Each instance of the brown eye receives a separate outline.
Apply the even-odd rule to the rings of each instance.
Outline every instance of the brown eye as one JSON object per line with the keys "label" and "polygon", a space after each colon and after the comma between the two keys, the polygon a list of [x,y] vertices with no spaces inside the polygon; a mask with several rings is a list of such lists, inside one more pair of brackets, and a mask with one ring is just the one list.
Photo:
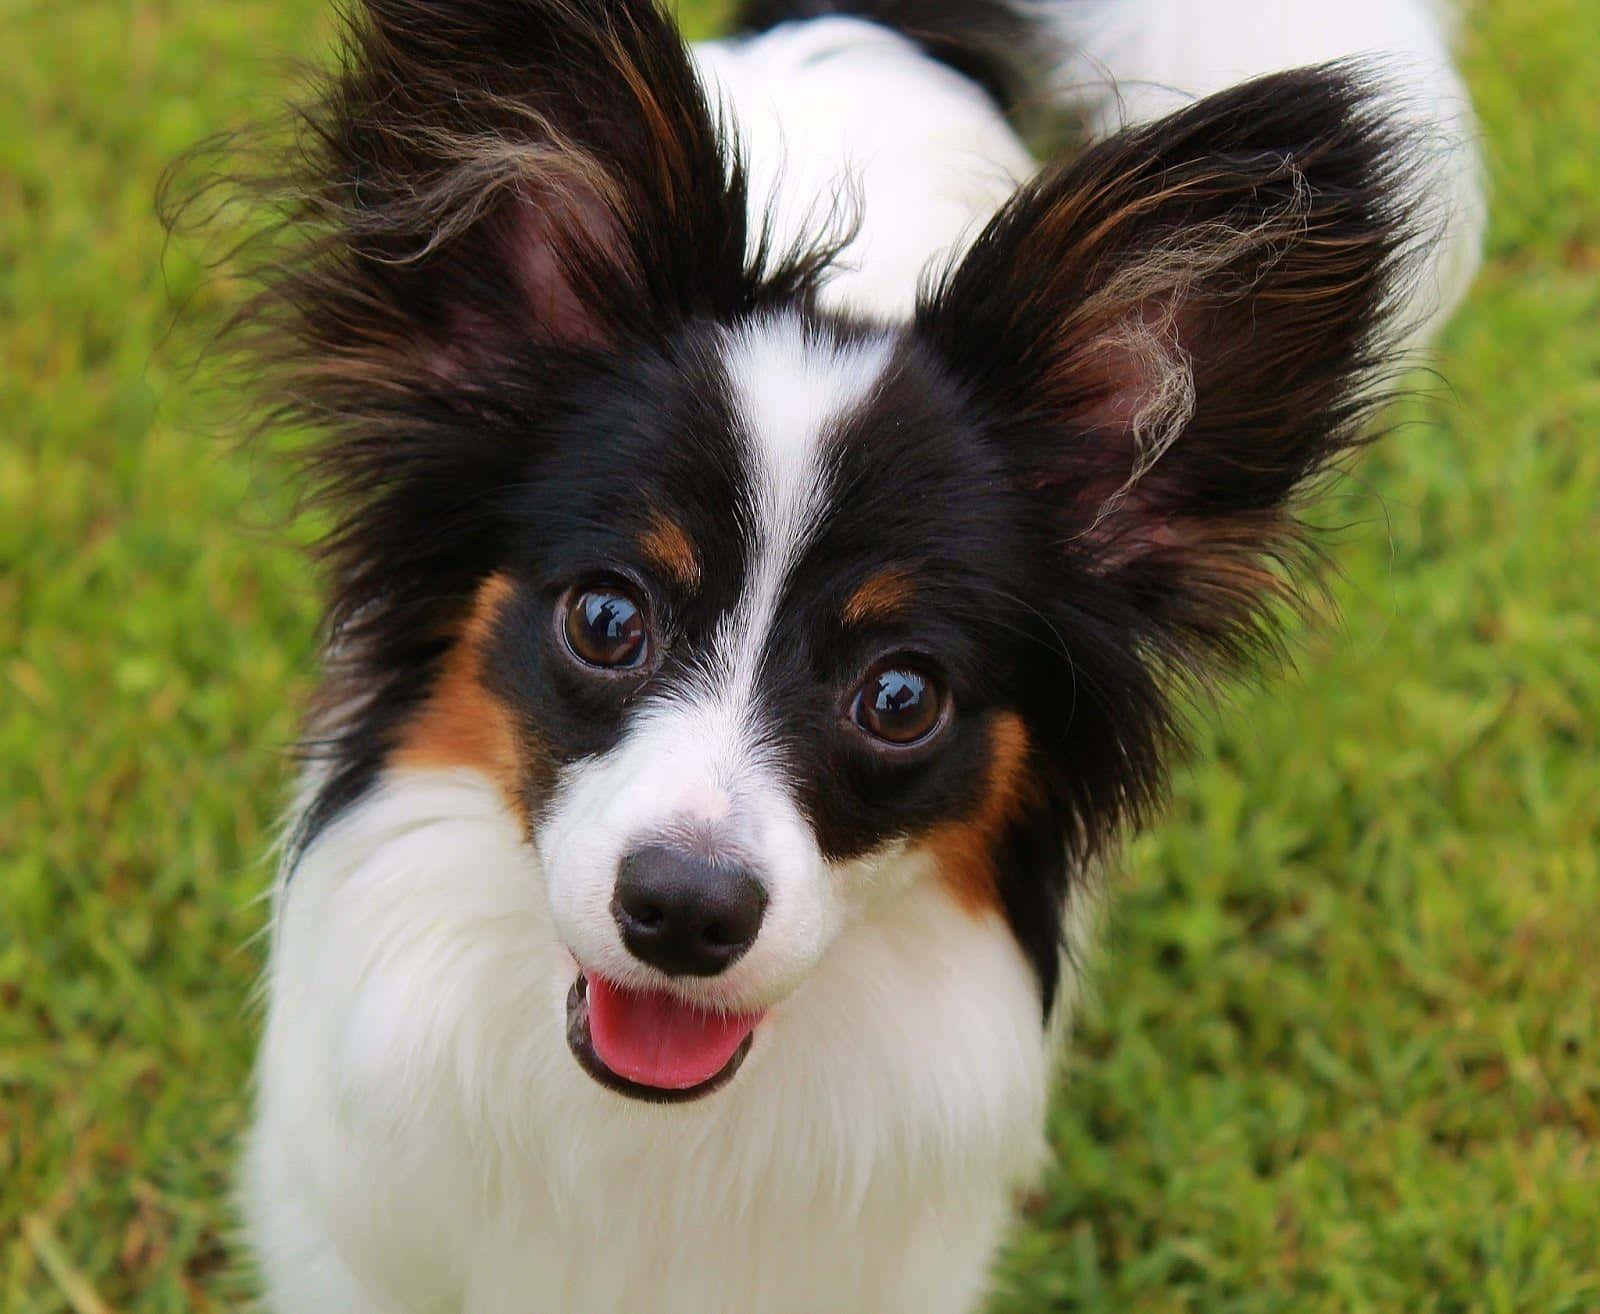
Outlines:
{"label": "brown eye", "polygon": [[568,600],[564,628],[567,644],[573,654],[585,664],[599,668],[628,669],[642,665],[648,653],[648,637],[642,609],[633,598],[615,588],[598,588],[574,592]]}
{"label": "brown eye", "polygon": [[930,736],[941,724],[945,700],[939,686],[932,677],[910,665],[896,663],[876,670],[857,690],[850,715],[856,725],[874,738],[898,747],[913,745]]}

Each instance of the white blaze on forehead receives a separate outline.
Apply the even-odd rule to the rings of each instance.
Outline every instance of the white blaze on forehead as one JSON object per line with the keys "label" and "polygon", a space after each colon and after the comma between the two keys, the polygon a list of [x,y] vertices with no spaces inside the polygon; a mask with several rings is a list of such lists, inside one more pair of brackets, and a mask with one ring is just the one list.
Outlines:
{"label": "white blaze on forehead", "polygon": [[798,805],[762,713],[759,673],[787,581],[828,511],[828,447],[841,422],[869,400],[893,349],[887,334],[840,344],[788,315],[727,332],[722,355],[735,422],[742,435],[747,504],[730,510],[748,535],[748,562],[738,595],[687,685],[641,704],[613,750],[566,766],[553,806],[537,837],[553,914],[563,941],[586,969],[641,987],[660,983],[621,943],[610,907],[618,863],[638,845],[689,832],[718,852],[734,854],[757,871],[769,897],[761,934],[748,952],[714,982],[696,986],[712,1004],[766,1005],[791,990],[810,970],[847,915],[845,900]]}
{"label": "white blaze on forehead", "polygon": [[712,666],[718,701],[738,706],[752,698],[761,658],[785,584],[826,511],[828,473],[827,444],[841,420],[867,402],[888,363],[892,344],[887,334],[842,343],[809,330],[797,316],[785,316],[758,322],[730,333],[724,362],[736,411],[745,437],[750,506],[745,509],[751,541],[746,580],[738,602],[719,627]]}

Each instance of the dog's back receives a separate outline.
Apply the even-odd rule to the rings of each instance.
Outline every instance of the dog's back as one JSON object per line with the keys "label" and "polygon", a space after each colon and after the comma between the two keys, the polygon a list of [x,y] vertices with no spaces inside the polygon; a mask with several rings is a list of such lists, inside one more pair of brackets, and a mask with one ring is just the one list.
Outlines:
{"label": "dog's back", "polygon": [[891,29],[852,18],[831,16],[698,47],[696,57],[736,126],[751,168],[753,205],[771,217],[779,250],[834,226],[853,238],[822,294],[838,307],[898,318],[911,313],[922,271],[941,255],[952,255],[1033,171],[1034,163],[994,100],[982,87],[948,65],[931,61],[915,43]]}
{"label": "dog's back", "polygon": [[1424,179],[1436,237],[1430,272],[1417,280],[1411,304],[1397,312],[1412,320],[1411,341],[1422,343],[1458,304],[1478,264],[1484,219],[1472,107],[1449,58],[1447,17],[1434,0],[1356,0],[1352,3],[1262,6],[1247,0],[849,0],[749,0],[739,9],[732,38],[697,46],[695,56],[738,129],[752,169],[754,203],[771,211],[782,243],[812,237],[832,220],[860,227],[825,295],[840,307],[897,316],[910,312],[920,277],[955,255],[1036,166],[1013,125],[1066,117],[1092,140],[1152,119],[1254,75],[1360,55],[1390,78],[1394,113],[1414,124],[1431,157]]}

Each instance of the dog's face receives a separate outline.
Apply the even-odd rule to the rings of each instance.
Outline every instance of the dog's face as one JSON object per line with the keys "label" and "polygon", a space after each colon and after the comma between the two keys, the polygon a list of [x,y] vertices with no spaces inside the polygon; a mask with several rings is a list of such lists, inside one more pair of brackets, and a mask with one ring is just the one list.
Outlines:
{"label": "dog's face", "polygon": [[[508,553],[478,589],[463,641],[471,674],[445,685],[403,732],[405,760],[476,764],[504,783],[539,855],[556,927],[586,977],[575,1010],[598,990],[672,997],[749,1018],[791,992],[863,901],[891,898],[904,882],[933,872],[974,912],[1000,904],[995,846],[1029,807],[1045,837],[1063,829],[1037,787],[1025,717],[1047,722],[1065,695],[1058,655],[1026,674],[1016,644],[1031,622],[1028,513],[945,368],[905,330],[856,326],[787,309],[731,326],[704,323],[604,359],[573,380],[506,507]],[[711,1043],[698,1062],[629,1072],[699,1091],[725,1071],[730,1055]],[[474,720],[498,729],[463,755],[459,727]]]}
{"label": "dog's face", "polygon": [[[891,869],[883,850],[957,812],[981,787],[982,721],[993,685],[977,677],[969,633],[952,614],[976,576],[970,545],[951,545],[943,517],[898,526],[870,449],[882,435],[894,341],[885,333],[844,334],[789,314],[731,329],[707,329],[674,343],[673,353],[699,359],[678,372],[675,396],[613,389],[593,407],[609,432],[635,432],[591,506],[571,506],[573,530],[538,546],[537,590],[529,619],[549,651],[549,666],[515,694],[548,705],[534,723],[571,726],[548,795],[530,808],[558,928],[582,964],[616,982],[659,988],[663,974],[690,983],[713,1004],[750,1012],[786,994],[815,962],[865,886]],[[944,471],[908,470],[901,493],[960,499],[963,471],[951,460]],[[950,588],[916,590],[915,574],[942,569]],[[961,443],[929,432],[929,465]],[[577,469],[552,477],[546,495],[561,498]],[[577,522],[618,521],[607,542]]]}
{"label": "dog's face", "polygon": [[376,3],[314,119],[321,134],[300,217],[310,236],[264,294],[297,412],[331,433],[317,460],[345,513],[333,542],[335,662],[325,723],[333,761],[307,823],[312,832],[397,765],[467,765],[496,782],[536,852],[555,926],[577,965],[568,1008],[574,1056],[608,1086],[654,1099],[703,1095],[733,1072],[761,1013],[797,987],[860,908],[930,879],[975,916],[1003,917],[1037,974],[1046,1011],[1055,987],[1062,902],[1080,865],[1158,795],[1175,722],[1170,691],[1249,651],[1267,630],[1297,544],[1292,495],[1359,435],[1407,233],[1397,151],[1354,74],[1336,69],[1267,79],[1105,144],[1021,190],[902,325],[852,321],[817,309],[830,250],[771,255],[752,237],[744,188],[675,34],[650,3]]}

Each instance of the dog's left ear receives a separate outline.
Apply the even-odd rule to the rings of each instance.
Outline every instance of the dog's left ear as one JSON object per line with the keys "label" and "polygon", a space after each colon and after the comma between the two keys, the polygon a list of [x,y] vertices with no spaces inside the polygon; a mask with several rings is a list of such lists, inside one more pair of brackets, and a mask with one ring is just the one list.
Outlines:
{"label": "dog's left ear", "polygon": [[1228,652],[1246,646],[1283,576],[1275,569],[1299,544],[1291,503],[1296,490],[1363,435],[1388,353],[1414,235],[1409,215],[1416,196],[1409,153],[1382,111],[1382,99],[1355,68],[1339,65],[1266,77],[1111,139],[1024,189],[988,227],[964,259],[923,299],[917,327],[965,382],[988,434],[1038,505],[1055,571],[1084,572],[1137,623],[1146,646]]}

